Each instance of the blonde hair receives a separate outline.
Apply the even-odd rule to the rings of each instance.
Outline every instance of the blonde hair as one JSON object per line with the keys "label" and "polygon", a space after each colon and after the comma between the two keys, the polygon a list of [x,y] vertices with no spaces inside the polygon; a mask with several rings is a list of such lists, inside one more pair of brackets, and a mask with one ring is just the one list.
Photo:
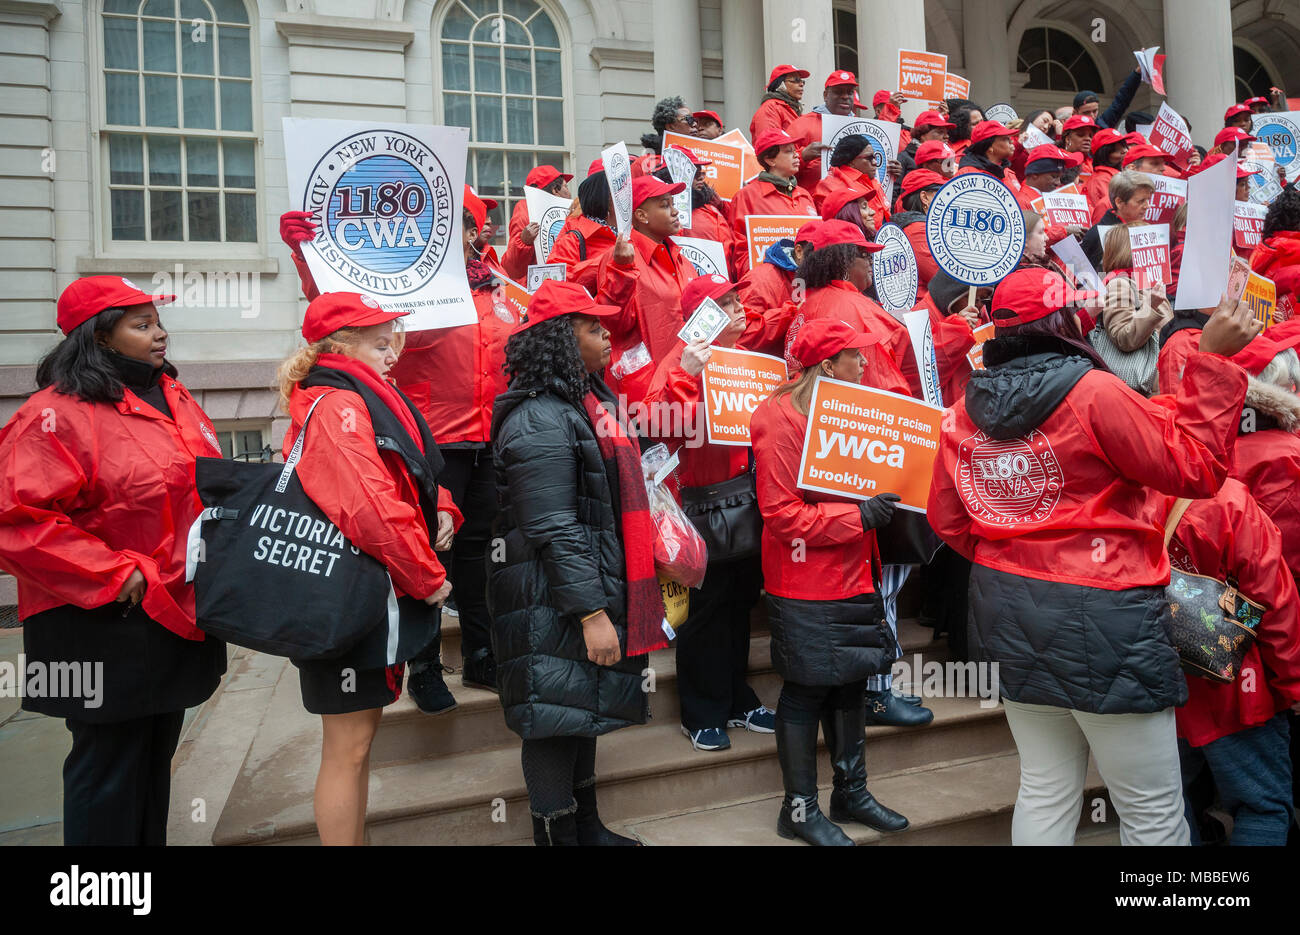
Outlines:
{"label": "blonde hair", "polygon": [[1116,205],[1120,201],[1129,202],[1143,189],[1154,194],[1155,186],[1147,174],[1131,169],[1125,169],[1114,176],[1109,185],[1108,194],[1112,205]]}
{"label": "blonde hair", "polygon": [[[796,411],[807,417],[814,384],[817,378],[823,375],[819,363],[811,366],[805,367],[799,375],[776,389],[772,394],[773,398],[787,394],[791,395],[791,402]],[[833,360],[844,351],[839,351],[828,360]]]}
{"label": "blonde hair", "polygon": [[1171,221],[1171,230],[1175,232],[1185,229],[1187,221],[1188,211],[1188,202],[1184,200],[1175,211]]}
{"label": "blonde hair", "polygon": [[1132,265],[1131,243],[1128,228],[1121,224],[1116,224],[1107,234],[1104,242],[1102,262],[1103,272],[1108,272],[1118,269],[1129,269]]}
{"label": "blonde hair", "polygon": [[[288,415],[292,390],[302,381],[316,364],[320,355],[326,353],[339,353],[348,356],[354,356],[351,352],[362,340],[370,329],[378,326],[341,328],[318,340],[298,349],[280,364],[277,373],[274,389],[278,389],[280,409]],[[396,352],[400,355],[404,345],[404,337],[399,319],[391,323],[393,330],[393,341]]]}

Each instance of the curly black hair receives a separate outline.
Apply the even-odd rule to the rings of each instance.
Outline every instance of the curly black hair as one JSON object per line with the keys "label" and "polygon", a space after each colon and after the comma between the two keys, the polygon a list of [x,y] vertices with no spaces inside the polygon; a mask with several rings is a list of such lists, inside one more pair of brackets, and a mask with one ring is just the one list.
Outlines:
{"label": "curly black hair", "polygon": [[838,141],[830,158],[830,166],[833,168],[851,164],[863,151],[872,145],[864,134],[849,134]]}
{"label": "curly black hair", "polygon": [[572,315],[565,315],[536,325],[509,337],[506,344],[504,369],[511,388],[545,388],[551,390],[575,406],[581,406],[583,398],[588,391],[590,379],[580,355],[573,329]]}
{"label": "curly black hair", "polygon": [[796,277],[804,282],[806,289],[822,288],[837,280],[845,280],[854,260],[858,258],[861,248],[852,244],[845,243],[826,246],[806,254],[796,273]]}
{"label": "curly black hair", "polygon": [[123,384],[108,350],[96,343],[97,335],[108,334],[125,314],[127,308],[107,308],[80,325],[42,358],[37,367],[36,378],[37,387],[43,389],[52,385],[61,394],[75,396],[86,402],[117,402],[123,399]]}
{"label": "curly black hair", "polygon": [[1261,239],[1266,240],[1281,231],[1300,231],[1300,192],[1294,184],[1288,184],[1269,206],[1261,231]]}
{"label": "curly black hair", "polygon": [[970,139],[972,129],[971,114],[974,106],[968,103],[950,111],[950,118],[955,127],[950,132],[950,142],[956,142]]}
{"label": "curly black hair", "polygon": [[662,135],[668,125],[677,121],[677,111],[686,106],[682,97],[676,96],[659,100],[656,104],[652,116],[652,126],[657,134]]}

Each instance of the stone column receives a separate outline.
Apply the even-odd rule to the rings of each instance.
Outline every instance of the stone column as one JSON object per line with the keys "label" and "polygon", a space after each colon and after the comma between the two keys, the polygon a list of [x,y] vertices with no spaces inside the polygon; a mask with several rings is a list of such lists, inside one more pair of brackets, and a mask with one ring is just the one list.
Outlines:
{"label": "stone column", "polygon": [[1235,99],[1231,16],[1229,5],[1218,0],[1187,0],[1177,3],[1164,3],[1165,42],[1162,50],[1167,56],[1164,76],[1169,104],[1191,123],[1193,139],[1207,147],[1223,124],[1223,113]]}
{"label": "stone column", "polygon": [[722,61],[724,97],[722,116],[725,122],[724,131],[738,126],[747,133],[750,119],[760,103],[766,79],[771,66],[764,61],[763,21],[756,15],[757,11],[751,0],[721,0],[723,56]]}
{"label": "stone column", "polygon": [[[926,50],[924,2],[899,3],[894,0],[856,0],[858,57],[858,73],[861,100],[870,105],[873,94],[879,89],[896,90],[898,75],[898,49]],[[905,121],[909,124],[927,105],[909,101],[902,109]]]}
{"label": "stone column", "polygon": [[961,71],[971,82],[971,98],[986,108],[1000,102],[1011,103],[1010,65],[1014,65],[1014,58],[1008,42],[1006,0],[963,0],[963,42],[965,67]]}
{"label": "stone column", "polygon": [[764,79],[776,64],[790,64],[811,72],[804,96],[805,112],[820,102],[823,83],[835,66],[833,10],[831,0],[763,0],[763,26],[766,57],[763,70]]}
{"label": "stone column", "polygon": [[704,103],[699,10],[698,0],[656,0],[653,9],[654,79],[654,96],[656,101],[665,97],[680,96],[691,110],[701,109]]}

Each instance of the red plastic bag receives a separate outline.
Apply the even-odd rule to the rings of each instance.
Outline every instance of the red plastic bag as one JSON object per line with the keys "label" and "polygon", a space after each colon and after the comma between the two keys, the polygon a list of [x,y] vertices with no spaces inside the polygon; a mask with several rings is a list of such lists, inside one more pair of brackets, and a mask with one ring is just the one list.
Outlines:
{"label": "red plastic bag", "polygon": [[656,445],[643,454],[642,461],[647,489],[652,525],[655,531],[653,550],[656,569],[663,577],[690,588],[699,587],[703,582],[708,561],[707,548],[701,536],[663,483],[675,467],[675,458],[668,458],[666,446]]}

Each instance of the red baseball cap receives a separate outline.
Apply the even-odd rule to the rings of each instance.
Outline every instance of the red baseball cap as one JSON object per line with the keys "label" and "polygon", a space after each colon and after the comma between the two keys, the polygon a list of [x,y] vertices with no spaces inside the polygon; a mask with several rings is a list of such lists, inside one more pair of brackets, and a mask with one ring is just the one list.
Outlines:
{"label": "red baseball cap", "polygon": [[[1231,157],[1222,153],[1214,153],[1195,166],[1189,167],[1183,175],[1185,180]],[[1238,180],[1248,178],[1256,173],[1243,168],[1242,163],[1238,162],[1236,166],[1236,176]]]}
{"label": "red baseball cap", "polygon": [[920,166],[926,162],[938,159],[944,159],[955,156],[954,150],[945,142],[938,140],[932,140],[918,145],[914,159],[915,165]]}
{"label": "red baseball cap", "polygon": [[481,231],[486,223],[488,210],[484,202],[473,190],[470,186],[465,185],[463,200],[464,206],[474,218],[476,227]]}
{"label": "red baseball cap", "polygon": [[901,185],[901,191],[903,195],[908,195],[921,189],[933,186],[941,186],[947,183],[948,179],[939,173],[926,169],[917,169],[904,176]]}
{"label": "red baseball cap", "polygon": [[[1024,324],[1044,318],[1066,306],[1058,302],[1048,300],[1052,297],[1071,297],[1076,303],[1097,297],[1098,293],[1074,289],[1059,273],[1041,268],[1021,268],[1013,271],[1000,281],[994,291],[991,304],[991,312],[997,325],[1001,327]],[[997,312],[1011,312],[1010,316],[999,316]]]}
{"label": "red baseball cap", "polygon": [[598,158],[593,160],[589,167],[587,174],[589,176],[599,172],[604,172],[603,159]]}
{"label": "red baseball cap", "polygon": [[524,183],[527,187],[544,188],[551,184],[558,178],[563,178],[566,182],[574,179],[571,174],[564,173],[552,166],[546,164],[537,166],[529,172]]}
{"label": "red baseball cap", "polygon": [[1127,135],[1122,134],[1115,130],[1110,128],[1102,128],[1092,138],[1092,151],[1095,152],[1103,147],[1116,144],[1122,142],[1127,142],[1131,143],[1134,141],[1128,139]]}
{"label": "red baseball cap", "polygon": [[[850,85],[857,87],[858,81],[853,73],[845,70],[837,70],[830,73],[825,82],[824,87],[827,88],[838,86]],[[877,102],[873,98],[873,104]]]}
{"label": "red baseball cap", "polygon": [[392,312],[384,310],[376,300],[368,295],[352,292],[330,292],[321,294],[309,304],[304,317],[301,332],[306,342],[313,343],[344,327],[364,327],[392,321],[410,314],[404,311]]}
{"label": "red baseball cap", "polygon": [[1144,158],[1158,158],[1166,160],[1170,160],[1170,155],[1162,150],[1148,143],[1144,142],[1130,147],[1123,158],[1122,166],[1126,167],[1132,163]]}
{"label": "red baseball cap", "polygon": [[976,125],[971,134],[971,140],[972,144],[978,143],[996,136],[1017,136],[1017,131],[1008,128],[1000,122],[992,120],[984,120]]}
{"label": "red baseball cap", "polygon": [[831,318],[820,318],[805,322],[799,330],[790,350],[792,356],[805,368],[814,366],[833,357],[842,351],[850,348],[863,349],[877,344],[879,339],[876,335],[858,332],[842,320]]}
{"label": "red baseball cap", "polygon": [[[955,124],[948,122],[938,111],[930,110],[921,113],[913,123],[913,131],[918,133],[924,128],[940,128],[955,129]],[[887,92],[877,92],[886,94],[886,100],[888,100]]]}
{"label": "red baseball cap", "polygon": [[1073,167],[1081,164],[1085,156],[1081,153],[1067,153],[1053,144],[1046,144],[1035,147],[1027,155],[1025,167],[1027,175],[1030,171],[1029,167],[1035,162],[1046,161],[1061,162],[1066,167]]}
{"label": "red baseball cap", "polygon": [[753,148],[756,155],[771,149],[788,144],[796,144],[795,140],[781,129],[769,128],[758,133],[753,142]]}
{"label": "red baseball cap", "polygon": [[681,307],[685,317],[689,317],[706,298],[716,300],[739,287],[725,276],[718,274],[705,274],[697,277],[689,282],[682,292]]}
{"label": "red baseball cap", "polygon": [[1258,138],[1236,127],[1226,127],[1217,133],[1214,139],[1213,146],[1218,146],[1229,141],[1237,143],[1244,141],[1254,141]]}
{"label": "red baseball cap", "polygon": [[768,84],[769,87],[778,80],[792,74],[804,78],[810,77],[810,72],[788,64],[776,65],[770,74]]}
{"label": "red baseball cap", "polygon": [[176,295],[145,293],[129,280],[122,277],[104,275],[79,278],[63,289],[57,303],[57,324],[65,335],[106,309],[127,307],[145,304],[165,304],[175,301]]}
{"label": "red baseball cap", "polygon": [[693,112],[692,116],[698,121],[702,119],[711,120],[719,125],[719,127],[723,126],[722,118],[715,112],[708,110]]}
{"label": "red baseball cap", "polygon": [[652,175],[643,175],[633,179],[632,190],[633,209],[648,199],[668,195],[675,195],[685,190],[686,183],[667,183]]}
{"label": "red baseball cap", "polygon": [[510,333],[517,334],[536,324],[570,314],[581,314],[593,317],[606,317],[620,313],[618,306],[600,304],[577,282],[548,280],[542,283],[532,296],[528,306],[521,314],[520,322]]}
{"label": "red baseball cap", "polygon": [[822,222],[811,234],[809,238],[815,250],[839,244],[850,244],[870,252],[876,252],[884,249],[883,245],[867,241],[859,225],[846,221],[831,219]]}
{"label": "red baseball cap", "polygon": [[882,89],[876,91],[873,95],[872,102],[873,106],[879,106],[890,102],[892,95],[888,90]]}
{"label": "red baseball cap", "polygon": [[1244,104],[1233,104],[1225,111],[1224,118],[1225,123],[1233,117],[1243,114],[1251,114],[1250,108]]}
{"label": "red baseball cap", "polygon": [[816,236],[817,231],[823,223],[820,219],[814,219],[806,223],[797,230],[793,238],[793,242],[812,242]]}
{"label": "red baseball cap", "polygon": [[630,174],[633,179],[643,176],[652,174],[662,168],[664,164],[661,155],[651,153],[632,160],[630,166]]}
{"label": "red baseball cap", "polygon": [[825,197],[821,206],[821,217],[825,220],[832,220],[846,204],[871,195],[871,191],[855,182],[847,186],[836,189]]}
{"label": "red baseball cap", "polygon": [[483,204],[488,212],[497,208],[500,202],[490,197],[479,195],[471,186],[470,190]]}
{"label": "red baseball cap", "polygon": [[698,155],[691,149],[683,145],[677,144],[673,144],[669,147],[686,154],[693,164],[698,167],[712,165],[712,160],[706,159]]}
{"label": "red baseball cap", "polygon": [[1081,129],[1089,129],[1096,131],[1100,128],[1091,116],[1083,115],[1074,115],[1067,119],[1063,126],[1063,133]]}
{"label": "red baseball cap", "polygon": [[1269,101],[1266,97],[1259,96],[1249,98],[1242,102],[1244,106],[1248,107],[1257,104],[1269,105]]}

